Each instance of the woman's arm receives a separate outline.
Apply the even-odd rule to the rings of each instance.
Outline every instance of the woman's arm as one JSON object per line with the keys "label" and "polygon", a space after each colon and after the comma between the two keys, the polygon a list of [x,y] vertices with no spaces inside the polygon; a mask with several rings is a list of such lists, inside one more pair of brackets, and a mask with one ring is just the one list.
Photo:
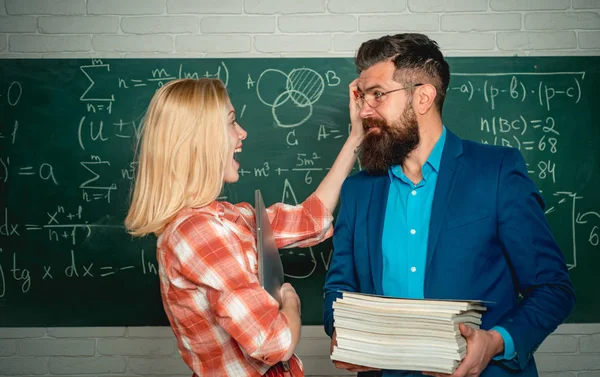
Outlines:
{"label": "woman's arm", "polygon": [[315,194],[329,211],[333,213],[338,202],[342,184],[349,174],[355,163],[364,136],[364,132],[355,97],[357,78],[349,84],[349,108],[351,123],[351,131],[349,136],[337,157],[329,172],[324,178],[315,191]]}
{"label": "woman's arm", "polygon": [[286,318],[291,332],[292,344],[286,353],[282,358],[283,362],[289,360],[293,355],[299,341],[301,332],[300,300],[294,288],[288,283],[284,283],[281,288],[282,306],[280,311]]}

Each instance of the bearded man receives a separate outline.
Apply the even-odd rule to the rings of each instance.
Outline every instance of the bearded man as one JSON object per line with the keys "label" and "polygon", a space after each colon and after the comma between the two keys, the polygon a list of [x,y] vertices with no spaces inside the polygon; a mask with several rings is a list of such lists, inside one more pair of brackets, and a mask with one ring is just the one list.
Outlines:
{"label": "bearded man", "polygon": [[[405,298],[472,299],[484,300],[492,303],[483,316],[481,328],[477,330],[461,325],[459,329],[467,341],[467,354],[453,375],[457,377],[522,377],[538,376],[533,354],[542,341],[568,317],[574,305],[574,293],[564,258],[553,237],[545,217],[543,199],[528,175],[525,161],[517,149],[486,145],[461,139],[442,124],[442,109],[450,78],[449,67],[436,43],[423,34],[398,34],[368,41],[361,45],[354,60],[360,76],[349,86],[357,98],[349,104],[352,125],[362,125],[366,132],[360,154],[363,171],[347,178],[342,188],[341,203],[334,231],[334,249],[324,288],[324,327],[334,346],[336,336],[332,305],[342,290]],[[373,369],[335,361],[336,366],[366,376],[405,376],[422,373]]]}

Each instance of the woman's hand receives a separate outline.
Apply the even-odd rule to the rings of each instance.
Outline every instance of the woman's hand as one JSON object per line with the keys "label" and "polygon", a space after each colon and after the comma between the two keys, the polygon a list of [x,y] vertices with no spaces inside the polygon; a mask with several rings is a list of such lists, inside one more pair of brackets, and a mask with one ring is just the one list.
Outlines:
{"label": "woman's hand", "polygon": [[282,307],[287,307],[292,308],[299,313],[301,312],[301,304],[300,299],[292,285],[289,283],[284,283],[280,289],[280,294],[282,302]]}
{"label": "woman's hand", "polygon": [[360,111],[356,102],[358,93],[357,82],[358,82],[358,78],[349,83],[349,112],[351,123],[350,137],[355,138],[358,142],[362,142],[364,135],[364,129],[362,124],[362,120],[359,115]]}
{"label": "woman's hand", "polygon": [[291,332],[292,340],[291,346],[281,360],[286,361],[292,357],[301,335],[300,299],[292,285],[288,283],[284,283],[280,289],[282,304],[280,311],[286,318]]}

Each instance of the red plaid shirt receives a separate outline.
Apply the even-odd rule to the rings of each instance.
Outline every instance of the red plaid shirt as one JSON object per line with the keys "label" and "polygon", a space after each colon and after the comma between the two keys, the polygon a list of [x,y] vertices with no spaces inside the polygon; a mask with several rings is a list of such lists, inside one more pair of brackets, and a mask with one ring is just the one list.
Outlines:
{"label": "red plaid shirt", "polygon": [[[264,375],[270,367],[280,361],[291,346],[291,335],[286,318],[279,310],[278,303],[259,284],[257,263],[255,214],[252,206],[248,202],[235,205],[225,202],[214,202],[207,207],[182,210],[158,239],[157,252],[163,305],[178,342],[178,348],[185,362],[199,377],[251,377]],[[332,216],[315,195],[311,195],[303,204],[295,206],[278,203],[267,209],[278,247],[309,247],[333,235]]]}

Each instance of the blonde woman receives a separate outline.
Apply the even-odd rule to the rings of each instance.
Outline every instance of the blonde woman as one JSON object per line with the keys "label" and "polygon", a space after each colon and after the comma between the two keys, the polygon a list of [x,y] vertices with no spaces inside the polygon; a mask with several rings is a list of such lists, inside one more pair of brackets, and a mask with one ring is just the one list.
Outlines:
{"label": "blonde woman", "polygon": [[[303,376],[302,364],[293,353],[300,337],[300,301],[293,287],[287,283],[281,288],[282,307],[258,284],[254,210],[248,203],[233,204],[216,200],[225,183],[233,183],[239,179],[237,157],[248,134],[236,121],[236,114],[222,82],[215,79],[184,79],[169,82],[157,91],[151,101],[145,118],[140,145],[138,170],[131,205],[125,221],[126,228],[133,236],[158,235],[157,255],[163,305],[178,342],[178,348],[184,360],[198,377]],[[268,211],[278,247],[307,247],[318,243],[331,236],[332,213],[337,204],[342,183],[351,170],[356,158],[355,152],[362,141],[364,133],[353,98],[350,103],[352,131],[329,172],[313,194],[298,206],[275,204]],[[354,81],[350,87],[350,94],[356,89]]]}

